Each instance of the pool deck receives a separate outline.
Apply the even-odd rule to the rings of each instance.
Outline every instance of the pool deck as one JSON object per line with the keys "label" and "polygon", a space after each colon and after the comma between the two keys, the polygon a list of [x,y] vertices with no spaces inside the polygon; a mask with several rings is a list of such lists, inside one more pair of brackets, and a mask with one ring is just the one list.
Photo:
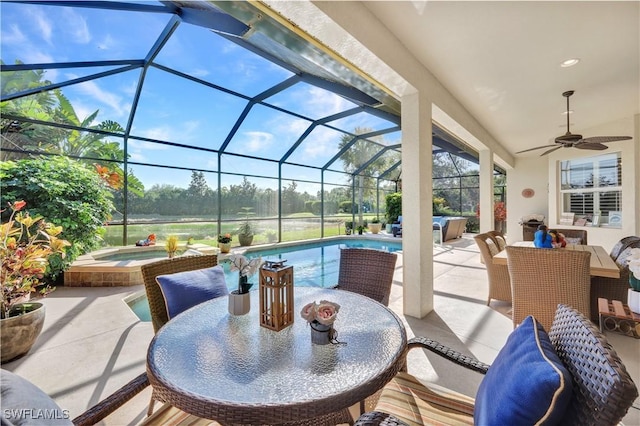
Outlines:
{"label": "pool deck", "polygon": [[[154,334],[150,322],[140,322],[122,299],[142,290],[142,286],[122,287],[59,287],[44,300],[47,311],[44,329],[35,346],[25,357],[2,366],[30,380],[51,395],[62,408],[70,411],[71,417],[75,417],[145,370],[145,360],[148,345]],[[507,313],[511,305],[493,301],[490,307],[486,305],[487,283],[485,268],[480,261],[479,251],[471,235],[466,235],[461,239],[434,246],[434,310],[423,319],[404,316],[402,308],[402,253],[398,255],[390,306],[404,321],[409,336],[420,335],[427,336],[464,353],[471,354],[488,364],[492,362],[512,329],[511,320]],[[441,385],[471,396],[475,394],[482,376],[462,368],[457,368],[433,354],[415,350],[409,353],[409,371],[423,380]],[[152,390],[148,388],[104,420],[101,425],[135,425],[144,418]],[[640,386],[640,340],[607,332],[607,337],[622,359],[636,384]],[[637,400],[623,421],[626,426],[640,425],[640,404]]]}

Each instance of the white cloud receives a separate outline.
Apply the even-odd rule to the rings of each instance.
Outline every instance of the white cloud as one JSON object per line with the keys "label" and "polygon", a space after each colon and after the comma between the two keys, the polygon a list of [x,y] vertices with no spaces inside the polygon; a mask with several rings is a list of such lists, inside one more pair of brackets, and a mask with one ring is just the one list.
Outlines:
{"label": "white cloud", "polygon": [[77,89],[81,91],[84,94],[93,97],[98,102],[109,106],[113,111],[116,117],[123,117],[127,115],[129,111],[126,108],[126,104],[123,104],[122,97],[110,92],[101,89],[95,81],[88,81],[76,85]]}
{"label": "white cloud", "polygon": [[210,73],[208,70],[199,68],[189,72],[188,74],[194,77],[205,77],[209,75]]}
{"label": "white cloud", "polygon": [[248,131],[243,134],[248,138],[243,144],[246,151],[251,152],[263,151],[267,149],[272,145],[273,141],[273,134],[267,132],[253,131]]}
{"label": "white cloud", "polygon": [[87,44],[91,41],[92,37],[85,18],[81,15],[71,8],[65,7],[63,9],[64,29],[69,32],[75,41],[80,44]]}
{"label": "white cloud", "polygon": [[2,42],[8,45],[24,44],[28,41],[26,37],[19,27],[15,24],[11,24],[8,30],[4,29],[0,30],[0,35],[2,39]]}
{"label": "white cloud", "polygon": [[52,33],[53,31],[51,22],[47,18],[42,8],[38,7],[27,9],[36,26],[41,36],[48,44],[52,44],[51,41]]}

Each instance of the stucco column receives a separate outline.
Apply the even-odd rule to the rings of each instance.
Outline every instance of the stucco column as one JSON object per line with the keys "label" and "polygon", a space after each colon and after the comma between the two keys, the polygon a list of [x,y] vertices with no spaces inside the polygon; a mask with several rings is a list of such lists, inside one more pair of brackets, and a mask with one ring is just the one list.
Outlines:
{"label": "stucco column", "polygon": [[412,93],[402,97],[402,172],[403,252],[403,309],[405,315],[421,318],[427,315],[433,308],[433,242],[432,219],[432,103],[424,94]]}
{"label": "stucco column", "polygon": [[480,232],[486,232],[494,229],[494,215],[493,211],[494,207],[494,192],[493,185],[494,181],[493,174],[494,165],[493,160],[493,153],[490,149],[479,150],[479,161],[480,165],[479,178],[479,194],[480,216]]}

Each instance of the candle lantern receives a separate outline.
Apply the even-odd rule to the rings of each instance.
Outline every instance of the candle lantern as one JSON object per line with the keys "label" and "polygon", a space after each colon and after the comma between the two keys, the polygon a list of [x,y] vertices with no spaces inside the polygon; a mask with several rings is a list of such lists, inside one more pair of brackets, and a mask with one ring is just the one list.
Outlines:
{"label": "candle lantern", "polygon": [[278,261],[265,261],[260,269],[259,290],[260,316],[260,325],[273,330],[279,331],[293,323],[294,318],[293,311],[294,307],[293,298],[293,266],[285,266],[286,259]]}

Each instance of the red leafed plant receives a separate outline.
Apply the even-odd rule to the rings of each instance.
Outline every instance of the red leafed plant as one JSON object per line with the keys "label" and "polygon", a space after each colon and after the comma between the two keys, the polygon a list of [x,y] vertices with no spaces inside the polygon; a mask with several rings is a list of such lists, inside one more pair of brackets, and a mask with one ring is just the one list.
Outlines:
{"label": "red leafed plant", "polygon": [[[71,245],[68,241],[55,237],[62,232],[62,227],[48,223],[41,217],[31,217],[28,213],[21,211],[26,205],[25,201],[20,200],[8,205],[12,212],[8,222],[2,224],[0,228],[0,254],[2,258],[2,268],[0,272],[2,295],[0,310],[1,319],[11,316],[11,308],[17,303],[25,299],[28,294],[35,291],[46,271],[49,262],[48,257],[55,253],[59,253],[64,257],[65,247]],[[45,294],[53,290],[50,286],[45,286],[40,293]]]}

